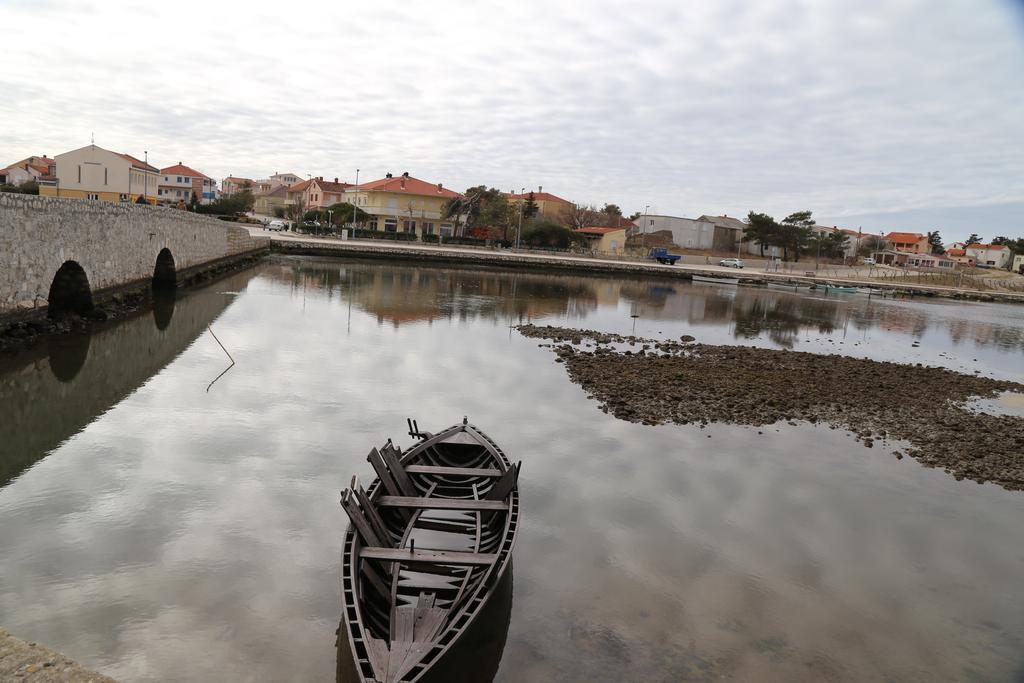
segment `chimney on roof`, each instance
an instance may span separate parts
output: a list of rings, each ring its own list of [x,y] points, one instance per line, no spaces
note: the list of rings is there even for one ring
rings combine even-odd
[[[334,183],[337,184],[339,181],[338,177],[335,177],[334,179]]]
[[[409,173],[406,171],[405,173],[404,171],[402,175],[404,179],[409,177]]]
[[[406,187],[406,177],[407,177],[404,173],[400,180],[400,188],[404,190]]]
[[[437,183],[437,188],[439,192],[442,191],[443,188],[442,183]]]
[[[389,179],[393,177],[392,173],[388,172],[385,177]]]
[[[317,180],[322,182],[323,181],[323,177],[318,175]]]
[[[182,161],[179,161],[179,165],[183,165]]]
[[[543,189],[542,186],[538,186],[538,193],[541,193]]]

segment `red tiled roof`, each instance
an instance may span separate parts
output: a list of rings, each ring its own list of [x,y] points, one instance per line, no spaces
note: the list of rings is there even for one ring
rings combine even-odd
[[[303,181],[299,182],[292,185],[287,188],[288,193],[297,193],[302,192],[314,182],[313,178]]]
[[[323,192],[328,192],[340,193],[349,188],[354,186],[348,183],[327,181],[315,179],[314,180]]]
[[[887,242],[904,243],[917,242],[927,238],[925,237],[927,236],[917,233],[895,232],[891,232],[884,237]]]
[[[458,193],[452,191],[438,184],[434,184],[412,177],[397,176],[390,178],[385,178],[361,184],[353,188],[362,191],[378,191],[397,192],[422,196],[436,196],[450,198],[459,197]]]
[[[967,246],[966,249],[998,250],[1010,249],[1004,245],[999,245],[974,243]]]
[[[541,201],[558,202],[568,204],[573,204],[570,201],[547,192],[532,192],[535,201]],[[508,196],[514,199],[529,199],[530,191],[522,194],[508,193]]]
[[[624,231],[626,227],[605,227],[592,226],[576,229],[574,232],[597,235],[602,235],[614,232]]]
[[[965,256],[965,249],[954,248],[946,250],[946,254],[953,256]]]
[[[224,179],[224,182],[228,182],[237,184],[248,183],[255,185],[255,183],[252,179],[239,177],[229,176]]]
[[[149,164],[130,155],[122,153],[114,153],[130,162],[132,165],[142,169],[154,172],[159,172],[158,169]]]
[[[208,179],[209,177],[189,167],[180,163],[160,170],[160,173],[168,175],[178,175]]]

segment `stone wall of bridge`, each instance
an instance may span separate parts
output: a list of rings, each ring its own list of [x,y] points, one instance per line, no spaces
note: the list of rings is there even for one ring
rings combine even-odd
[[[63,264],[73,262],[84,271],[91,294],[151,283],[160,252],[166,248],[173,258],[175,271],[180,276],[210,264],[268,249],[269,240],[250,236],[246,228],[206,216],[169,208],[0,193],[0,319],[46,310],[53,280]]]

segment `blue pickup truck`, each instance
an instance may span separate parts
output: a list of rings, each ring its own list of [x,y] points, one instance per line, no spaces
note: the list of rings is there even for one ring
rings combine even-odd
[[[673,265],[682,257],[679,255],[669,253],[666,248],[652,248],[648,255],[648,259],[655,260],[660,263],[669,265]]]

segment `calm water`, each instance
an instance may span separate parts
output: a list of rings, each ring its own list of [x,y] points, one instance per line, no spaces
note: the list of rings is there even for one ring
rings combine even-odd
[[[335,632],[340,616],[338,565],[345,520],[337,495],[353,473],[370,480],[366,452],[390,436],[406,447],[405,417],[433,431],[469,416],[522,464],[523,525],[516,550],[511,620],[497,680],[666,681],[728,677],[750,680],[1022,680],[1024,668],[1024,494],[965,481],[857,444],[848,433],[809,425],[763,430],[714,424],[707,428],[629,424],[602,413],[568,377],[549,351],[509,329],[520,320],[668,337],[690,334],[705,342],[751,344],[932,364],[1024,381],[1024,307],[810,296],[763,290],[281,258],[184,296],[85,338],[67,338],[0,364],[0,627],[47,644],[111,676],[127,680],[331,680],[336,670]],[[237,363],[231,362],[207,329],[208,323]]]

